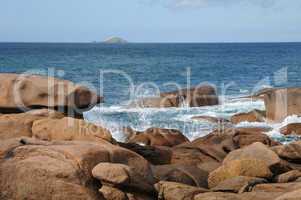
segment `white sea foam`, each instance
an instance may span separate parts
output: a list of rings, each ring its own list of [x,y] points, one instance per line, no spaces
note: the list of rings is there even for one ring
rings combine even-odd
[[[286,117],[283,122],[279,123],[274,123],[270,125],[273,127],[273,131],[272,129],[271,131],[267,133],[270,137],[276,138],[280,138],[284,137],[280,132],[281,128],[282,128],[288,125],[288,124],[297,123],[301,123],[301,117],[300,117],[296,115],[293,115]]]
[[[301,117],[300,117],[296,115],[292,115],[287,117],[281,122],[279,123],[275,123],[269,122],[271,123],[265,122],[242,122],[236,125],[235,127],[240,128],[250,128],[255,127],[271,129],[271,130],[265,133],[266,134],[271,137],[275,139],[284,143],[290,142],[297,138],[295,138],[282,135],[280,131],[281,129],[289,124],[296,123],[301,123]]]
[[[177,108],[130,108],[123,106],[106,106],[102,105],[94,108],[90,111],[84,114],[85,119],[93,123],[99,124],[107,128],[111,131],[114,138],[118,141],[124,141],[125,137],[123,133],[123,127],[131,127],[136,130],[143,131],[150,127],[169,128],[173,128],[182,131],[184,135],[188,137],[188,139],[192,140],[210,133],[216,126],[216,124],[203,121],[192,120],[192,118],[196,116],[201,116],[222,117],[228,119],[234,114],[244,112],[248,112],[254,109],[264,109],[264,103],[261,101],[252,101],[249,99],[232,99],[230,100],[223,101],[221,105],[198,107],[189,107],[185,106]],[[246,125],[245,123],[240,125]]]
[[[245,122],[241,122],[234,127],[239,128],[252,128],[256,127],[261,128],[273,128],[272,125],[269,124],[265,122],[253,122],[243,121]]]
[[[284,121],[283,122],[279,124],[280,129],[281,128],[289,124],[296,123],[301,123],[301,117],[297,115],[293,115],[286,117]]]
[[[192,120],[190,119],[195,115],[191,115],[187,114],[189,115],[184,115],[175,117],[174,119],[178,121],[188,122]]]

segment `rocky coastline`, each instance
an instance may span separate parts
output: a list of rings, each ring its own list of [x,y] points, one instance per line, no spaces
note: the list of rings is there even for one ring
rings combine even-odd
[[[235,114],[230,120],[203,116],[195,117],[194,120],[204,120],[219,124],[218,129],[207,135],[190,141],[178,130],[155,127],[140,132],[125,126],[124,131],[128,140],[122,143],[115,140],[108,129],[103,126],[89,123],[83,119],[82,113],[92,108],[105,99],[89,89],[65,80],[39,76],[11,74],[0,74],[0,200],[21,200],[25,199],[36,200],[44,199],[67,200],[189,200],[246,200],[250,199],[267,200],[292,200],[301,199],[301,141],[282,144],[265,134],[266,130],[260,127],[246,128],[236,128],[230,125],[245,121],[255,122],[270,121],[280,121],[292,114],[301,115],[301,88],[287,88],[264,90],[255,95],[254,98],[264,98],[266,111],[255,110],[251,112]],[[219,103],[215,89],[209,86],[205,86],[198,88],[186,89],[162,94],[156,99],[144,99],[134,103],[136,105],[147,102],[147,107],[178,107],[184,99],[192,107],[215,105]],[[300,135],[300,124],[290,124],[280,131],[285,135]]]

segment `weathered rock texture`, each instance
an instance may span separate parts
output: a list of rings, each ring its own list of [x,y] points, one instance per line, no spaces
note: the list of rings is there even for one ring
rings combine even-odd
[[[9,150],[3,150],[5,159],[0,161],[0,199],[64,199],[103,199],[98,191],[100,186],[92,176],[92,169],[99,163],[106,162],[119,163],[129,166],[137,174],[145,180],[152,180],[152,173],[148,164],[144,159],[135,153],[103,141],[103,143],[83,142],[45,142],[24,138],[19,145],[15,145],[15,147],[9,146]]]
[[[126,127],[125,132],[128,136],[128,143],[135,143],[147,145],[152,146],[167,146],[171,147],[189,141],[180,131],[172,129],[156,128],[150,128],[142,132],[131,130],[133,129],[127,128]]]
[[[56,78],[32,75],[6,74],[0,73],[0,113],[15,113],[27,111],[28,109],[39,108],[46,108],[55,109],[65,113],[70,116],[81,115],[83,111],[92,108],[96,104],[102,101],[102,97],[99,96],[94,92],[85,87],[77,85],[69,81],[56,79]]]
[[[198,187],[194,187],[179,183],[162,181],[157,184],[156,183],[156,188],[159,194],[158,197],[158,199],[163,200],[193,200],[196,195],[201,193],[208,192],[208,190]]]
[[[258,143],[253,143],[253,144],[243,148],[230,152],[226,157],[223,162],[223,164],[226,164],[231,162],[232,161],[236,160],[251,159],[255,159],[263,161],[270,170],[280,172],[280,174],[284,170],[282,165],[281,164],[281,160],[276,153],[269,149],[268,147],[261,143],[257,142]]]
[[[171,92],[163,93],[160,94],[160,97],[155,97],[143,98],[136,101],[132,102],[130,106],[149,107],[179,107],[185,104],[185,105],[189,105],[191,107],[196,107],[205,106],[216,105],[220,102],[219,101],[215,88],[211,86],[207,85],[202,85],[204,86],[200,86],[188,89],[183,89]]]
[[[106,128],[92,124],[80,119],[66,117],[66,113],[57,112],[52,109],[75,107],[88,108],[88,100],[97,95],[85,89],[76,86],[69,82],[62,81],[62,87],[67,93],[61,94],[59,88],[61,81],[50,78],[54,83],[45,83],[45,78],[37,76],[27,76],[21,79],[8,73],[7,77],[0,76],[0,87],[9,87],[0,96],[0,112],[17,112],[15,105],[11,102],[15,97],[13,91],[16,83],[27,108],[44,107],[48,109],[36,110],[15,114],[0,114],[0,200],[41,200],[39,199],[52,200],[196,200],[289,200],[301,199],[301,142],[295,142],[284,145],[274,141],[263,133],[269,130],[261,128],[234,128],[229,121],[206,117],[201,119],[221,124],[228,123],[227,127],[220,126],[212,133],[191,142],[179,131],[170,129],[150,128],[143,132],[138,132],[131,129],[125,129],[129,143],[117,143]],[[177,106],[185,102],[191,106],[209,105],[218,103],[213,90],[209,86],[201,89],[184,90],[160,95],[168,100],[168,105]],[[261,121],[261,117],[248,113],[232,117],[232,123],[238,123],[244,121]],[[60,105],[61,101],[46,102],[46,95],[55,99],[66,98],[67,102]],[[274,114],[271,110],[267,114],[274,119],[284,117],[284,112]],[[298,125],[286,128],[285,132],[295,132],[299,130]],[[52,93],[44,89],[49,85],[55,88],[56,92]],[[283,94],[276,91],[276,97],[285,100]],[[290,89],[289,97],[300,98]],[[296,102],[289,100],[292,106]]]
[[[279,122],[283,121],[287,116],[293,115],[297,115],[301,114],[301,88],[274,88],[272,89],[266,89],[256,94],[255,96],[259,96],[263,97],[265,103],[266,111],[266,116],[268,120]]]
[[[278,144],[271,139],[266,135],[258,131],[258,132],[254,131],[237,129],[226,129],[222,130],[217,130],[203,137],[197,139],[191,142],[184,143],[176,146],[172,149],[173,153],[172,156],[171,163],[176,164],[185,164],[190,165],[208,163],[215,165],[214,163],[221,163],[228,154],[229,152],[254,143],[259,142],[263,143],[269,146],[273,146]]]
[[[236,176],[236,177],[228,179],[219,183],[216,187],[215,187],[210,190],[217,192],[229,192],[238,193],[242,190],[246,190],[249,186],[255,184],[264,183],[268,182],[265,179],[252,177],[242,176]]]
[[[301,163],[301,141],[296,141],[298,142],[293,142],[285,145],[281,145],[273,147],[272,150],[281,158],[290,162]]]
[[[286,135],[301,135],[301,123],[293,123],[286,125],[287,126],[281,128],[281,131],[280,129],[281,134]]]
[[[242,159],[238,160],[234,160],[230,162],[228,162],[217,169],[210,173],[208,180],[209,189],[215,187],[222,182],[228,179],[233,178],[239,176],[244,176],[262,178],[271,178],[273,174],[272,173],[264,161],[255,159]]]
[[[165,181],[182,183],[187,185],[205,188],[208,188],[208,184],[207,180],[209,175],[208,172],[196,166],[182,165],[159,165],[153,167],[153,174],[156,179],[161,181]]]
[[[265,112],[258,110],[254,110],[247,113],[240,113],[235,115],[231,117],[231,122],[234,124],[239,124],[239,123],[247,121],[248,122],[263,122],[265,117]]]
[[[65,116],[61,113],[55,111],[44,109],[40,110],[33,110],[25,113],[13,114],[6,114],[0,115],[0,139],[4,140],[5,139],[14,138],[18,137],[25,136],[31,137],[33,133],[32,132],[32,126],[35,121],[43,119],[60,119],[64,117]]]
[[[75,140],[90,141],[100,141],[105,140],[111,142],[115,142],[111,135],[110,131],[105,128],[92,124],[80,119],[76,119],[67,117],[60,119],[48,119],[50,118],[38,120],[33,123],[32,130],[33,136],[39,139],[44,140],[50,141],[54,140],[67,141]]]

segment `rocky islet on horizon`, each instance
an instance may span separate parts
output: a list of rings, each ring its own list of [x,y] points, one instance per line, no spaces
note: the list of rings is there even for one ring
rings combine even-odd
[[[110,37],[104,40],[102,43],[109,44],[127,44],[128,42],[128,41],[120,37],[118,37],[112,36],[114,37]]]
[[[248,113],[242,113],[232,116],[230,120],[201,116],[194,120],[205,120],[215,123],[219,123],[221,128],[190,142],[180,131],[155,127],[139,132],[126,127],[124,131],[128,140],[123,143],[115,141],[105,126],[91,124],[82,119],[82,112],[90,109],[104,99],[87,88],[68,81],[51,78],[38,76],[20,76],[16,74],[0,74],[0,199],[57,199],[126,200],[145,200],[149,199],[172,200],[206,200],[210,199],[237,200],[253,199],[272,200],[280,200],[301,199],[301,141],[296,141],[285,145],[275,141],[265,134],[266,130],[260,127],[246,128],[233,128],[236,126],[223,126],[223,124],[236,124],[243,121],[260,122],[264,120],[280,121],[289,115],[300,115],[300,88],[274,89],[263,91],[256,95],[265,100],[266,111],[255,110]],[[209,86],[199,87],[161,94],[157,99],[140,100],[149,102],[149,107],[178,107],[184,99],[192,107],[218,105],[218,97],[214,89]],[[300,125],[295,124],[282,128],[283,135],[300,134]],[[16,93],[22,100],[22,105],[28,109],[20,109],[20,104],[14,102]],[[54,99],[50,104],[48,98]],[[63,88],[63,93],[57,87]],[[47,90],[50,86],[54,90]]]

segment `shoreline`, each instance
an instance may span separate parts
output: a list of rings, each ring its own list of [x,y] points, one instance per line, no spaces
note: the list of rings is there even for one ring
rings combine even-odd
[[[54,194],[57,199],[125,200],[123,199],[140,200],[162,199],[169,200],[201,200],[211,198],[218,198],[242,200],[246,198],[264,198],[268,200],[294,198],[301,195],[300,188],[301,171],[300,160],[301,141],[293,141],[283,145],[264,133],[269,129],[260,126],[248,127],[240,127],[234,126],[245,122],[258,123],[278,120],[298,113],[299,108],[295,103],[301,88],[277,89],[263,92],[266,111],[258,110],[231,115],[228,119],[209,116],[198,116],[193,119],[217,124],[218,128],[203,136],[199,136],[191,141],[179,130],[167,128],[151,127],[139,132],[129,127],[123,127],[125,142],[118,142],[112,136],[112,132],[102,124],[91,123],[73,114],[77,106],[87,111],[105,99],[89,89],[71,82],[47,77],[11,74],[0,74],[0,83],[4,92],[0,95],[0,108],[18,106],[20,101],[30,109],[20,113],[6,113],[0,114],[0,199],[52,199]],[[209,107],[218,106],[216,91],[209,85],[166,93],[160,93],[159,102],[155,99],[142,100],[151,109],[171,109],[184,105],[180,102],[185,100],[187,105],[200,109],[205,105]],[[295,133],[301,134],[301,119],[299,123],[293,123],[281,128],[281,133],[290,136]],[[278,113],[274,113],[274,105],[282,105],[285,98],[288,108],[287,113],[282,112],[282,107],[276,109]],[[282,97],[273,99],[275,93]],[[45,109],[33,109],[38,105]],[[59,90],[59,85],[63,85],[64,90]],[[68,108],[61,111],[60,107]]]

